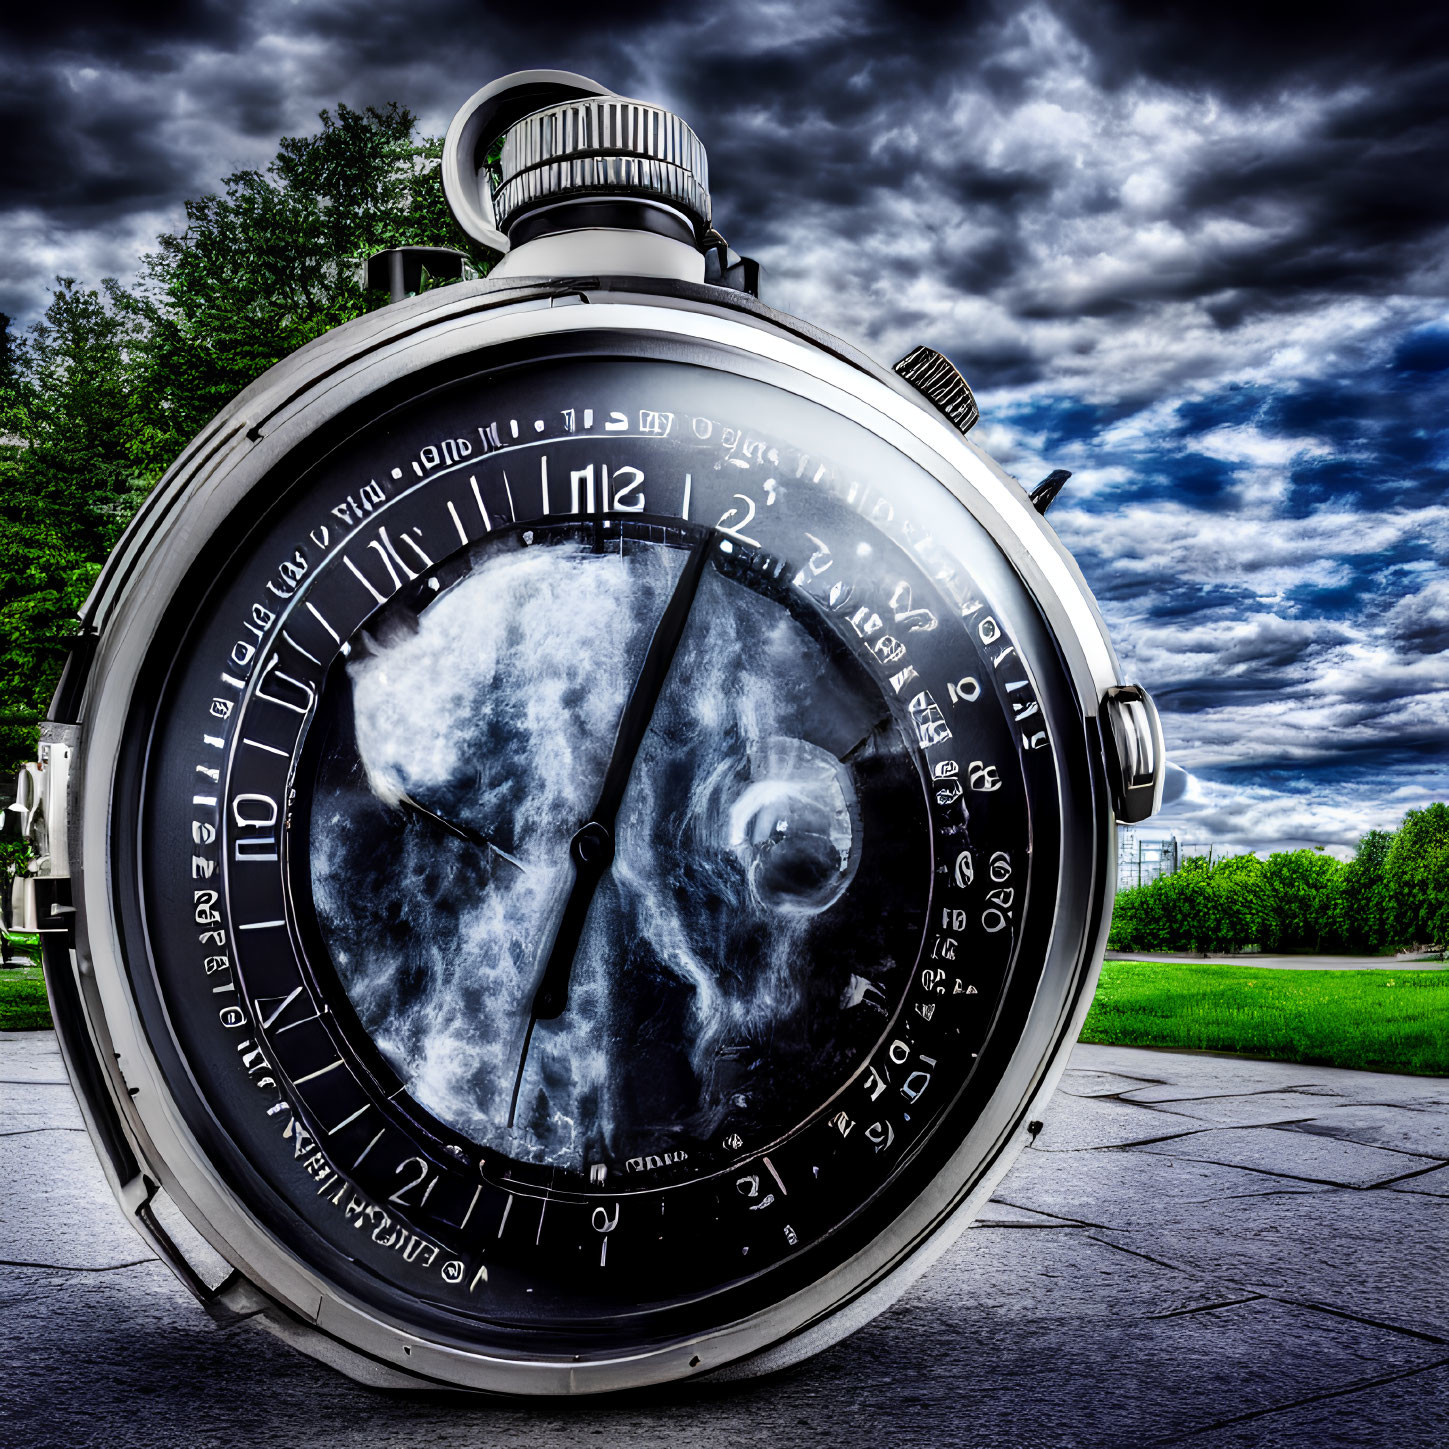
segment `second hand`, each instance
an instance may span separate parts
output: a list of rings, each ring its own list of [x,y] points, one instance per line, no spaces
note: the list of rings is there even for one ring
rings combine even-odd
[[[576,875],[551,942],[525,1030],[509,1111],[508,1126],[513,1127],[531,1040],[537,1021],[556,1019],[566,1008],[573,964],[590,907],[598,887],[614,860],[616,820],[633,767],[688,621],[689,614],[716,541],[714,531],[704,534],[690,551],[651,640],[647,654],[622,715],[599,797],[588,821],[572,838],[568,852]]]

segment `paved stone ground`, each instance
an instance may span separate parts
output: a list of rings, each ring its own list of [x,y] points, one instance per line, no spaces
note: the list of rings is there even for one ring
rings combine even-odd
[[[0,1034],[0,1445],[25,1446],[419,1446],[831,1446],[976,1446],[1005,1449],[1118,1449],[1141,1446],[1445,1449],[1449,1439],[1449,1082],[1141,1050],[1081,1045],[1036,1146],[1023,1155],[985,1217],[899,1305],[843,1344],[773,1379],[622,1400],[515,1405],[385,1394],[361,1389],[250,1328],[217,1331],[133,1235],[110,1203],[49,1033]]]

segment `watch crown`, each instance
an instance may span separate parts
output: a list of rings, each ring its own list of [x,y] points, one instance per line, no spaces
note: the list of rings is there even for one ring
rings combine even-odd
[[[1160,809],[1165,771],[1164,741],[1158,712],[1148,692],[1138,685],[1121,685],[1107,689],[1102,701],[1103,731],[1114,815],[1120,823],[1129,824],[1145,821]]]
[[[559,202],[590,198],[638,198],[660,203],[685,215],[699,236],[708,230],[711,216],[706,150],[683,119],[656,105],[611,95],[574,98],[522,117],[507,129],[491,178],[493,206],[498,226],[508,232],[525,213]]]
[[[955,366],[942,354],[928,347],[918,346],[899,360],[893,370],[926,398],[964,435],[979,421],[979,411],[971,389]]]

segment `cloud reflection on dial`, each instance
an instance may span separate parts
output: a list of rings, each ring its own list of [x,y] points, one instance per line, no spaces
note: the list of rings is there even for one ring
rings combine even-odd
[[[624,705],[685,552],[638,536],[601,552],[568,528],[497,540],[421,612],[396,608],[364,639],[322,700],[310,867],[318,924],[342,985],[368,1035],[418,1103],[457,1132],[513,1159],[569,1168],[717,1147],[723,1137],[766,1142],[840,1085],[878,1037],[919,943],[920,862],[872,857],[872,819],[923,809],[916,765],[884,699],[844,653],[772,598],[709,569],[618,814],[615,863],[597,891],[577,953],[567,1011],[536,1026],[512,1129],[507,1116],[543,951],[572,878],[567,845],[595,802]],[[498,846],[490,851],[428,820],[429,811]]]

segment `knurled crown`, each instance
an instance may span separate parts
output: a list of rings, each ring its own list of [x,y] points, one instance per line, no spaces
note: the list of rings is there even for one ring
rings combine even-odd
[[[623,98],[593,97],[565,102],[531,114],[509,127],[504,138],[493,199],[498,226],[505,230],[520,214],[551,202],[589,196],[628,196],[660,201],[686,214],[702,234],[711,220],[706,152],[686,122],[660,107]]]

